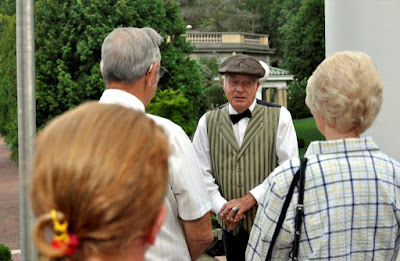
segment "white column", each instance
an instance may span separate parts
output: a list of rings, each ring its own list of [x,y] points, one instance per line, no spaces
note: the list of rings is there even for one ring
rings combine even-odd
[[[341,50],[358,50],[368,54],[374,61],[382,78],[384,87],[383,92],[384,99],[381,110],[374,124],[363,136],[372,136],[377,145],[387,154],[398,161],[400,161],[400,140],[399,136],[400,132],[400,56],[400,0],[325,0],[326,56]]]

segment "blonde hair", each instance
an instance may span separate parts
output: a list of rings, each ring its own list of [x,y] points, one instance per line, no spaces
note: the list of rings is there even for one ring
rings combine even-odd
[[[306,103],[312,113],[317,113],[323,116],[329,126],[343,132],[354,131],[360,134],[370,127],[379,112],[382,102],[382,82],[378,72],[371,58],[367,55],[361,52],[351,51],[342,51],[334,54],[327,58],[318,66],[309,79],[306,90]]]
[[[143,113],[116,105],[109,105],[91,102],[80,106],[58,117],[48,124],[39,134],[36,142],[35,173],[33,178],[31,196],[33,210],[38,217],[34,230],[34,240],[40,253],[49,260],[80,260],[90,254],[98,254],[113,255],[128,247],[152,225],[163,203],[166,192],[168,176],[168,147],[167,140],[161,129]],[[53,249],[44,237],[44,231],[53,225],[50,213],[52,209],[56,209],[59,218],[68,222],[68,232],[75,234],[79,240],[79,246],[71,257],[65,255],[65,249]]]

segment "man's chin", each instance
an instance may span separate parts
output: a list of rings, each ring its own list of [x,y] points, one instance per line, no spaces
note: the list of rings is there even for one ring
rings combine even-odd
[[[235,104],[238,106],[245,106],[247,104],[247,100],[243,98],[235,98],[233,102]]]

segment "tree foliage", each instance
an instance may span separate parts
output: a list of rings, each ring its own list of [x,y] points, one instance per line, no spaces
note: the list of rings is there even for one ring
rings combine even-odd
[[[283,53],[283,66],[293,74],[300,80],[309,77],[318,65],[325,57],[325,49],[324,4],[324,0],[303,0],[299,11],[294,15],[293,15],[287,23],[281,27],[280,31],[284,34]]]
[[[260,0],[249,0],[245,1],[239,0],[179,0],[182,12],[182,16],[185,22],[193,27],[194,30],[213,32],[224,32],[228,31],[247,32],[254,32],[260,27],[258,22],[260,15],[258,8],[262,1]]]
[[[318,0],[220,0],[216,1],[206,0],[179,0],[181,6],[183,18],[187,24],[191,24],[195,30],[203,31],[236,32],[259,33],[269,35],[269,43],[270,47],[275,49],[275,54],[271,61],[273,66],[278,66],[287,69],[293,74],[301,80],[305,77],[309,77],[315,66],[321,62],[324,56],[325,49],[324,38],[324,0]]]
[[[288,89],[288,94],[287,92],[288,99],[287,101],[288,109],[291,113],[291,114],[294,119],[298,119],[310,117],[312,116],[310,111],[306,105],[305,106],[306,91],[305,91],[307,83],[308,78],[304,78],[304,79],[300,81],[296,79],[291,83]]]
[[[0,260],[5,261],[12,261],[11,257],[11,253],[10,249],[6,246],[2,244],[0,244]]]
[[[37,81],[37,127],[43,126],[48,120],[86,100],[95,100],[99,98],[104,88],[99,69],[102,41],[114,28],[127,26],[138,27],[151,26],[166,39],[161,46],[162,59],[161,63],[168,70],[168,74],[162,78],[159,84],[160,91],[156,95],[155,102],[160,102],[159,96],[166,96],[162,91],[170,89],[182,94],[189,102],[184,105],[180,121],[186,131],[190,132],[194,127],[199,114],[199,98],[202,91],[201,80],[196,62],[188,59],[192,48],[181,35],[185,32],[185,25],[180,18],[179,7],[175,1],[150,0],[138,1],[130,0],[108,1],[104,0],[76,1],[46,0],[36,0],[35,5],[35,22]],[[161,109],[156,110],[161,113]]]
[[[201,110],[202,114],[208,110],[219,106],[227,102],[225,94],[223,90],[218,72],[218,68],[220,64],[217,59],[213,58],[202,57],[198,61],[200,66],[200,70],[204,77],[203,83],[204,89],[202,100],[202,105]]]
[[[1,0],[0,3],[0,14],[11,16],[13,16],[16,12],[16,0]]]
[[[17,159],[18,139],[18,125],[17,102],[17,82],[16,59],[16,19],[15,15],[11,16],[0,14],[0,71],[4,74],[0,78],[0,135],[5,136],[5,143],[10,145],[13,159]]]
[[[147,106],[146,110],[151,113],[157,115],[167,118],[171,120],[181,126],[186,126],[186,120],[183,116],[186,112],[188,105],[189,101],[180,90],[176,91],[172,89],[164,89],[166,90],[159,91],[157,96],[154,97],[151,103]],[[193,133],[195,126],[191,126],[188,130],[189,133]]]
[[[165,40],[161,46],[162,64],[169,72],[159,81],[159,90],[156,94],[152,106],[147,111],[168,117],[180,124],[189,135],[193,132],[200,114],[201,102],[203,89],[202,84],[202,79],[197,62],[190,59],[190,54],[193,48],[182,35],[187,31],[181,18],[178,2],[167,0],[145,0],[141,1],[127,0],[118,0],[108,1],[102,0],[72,1],[50,0],[36,0],[35,5],[35,15],[36,103],[36,126],[41,129],[50,119],[87,100],[98,100],[105,87],[99,71],[99,64],[101,57],[101,45],[105,37],[116,27],[141,27],[148,26],[152,27],[162,35]],[[15,43],[15,15],[11,18],[7,15],[0,15],[0,57],[2,61],[0,69],[6,75],[0,79],[0,134],[5,136],[6,143],[11,145],[16,159],[18,138],[17,125],[17,97]],[[10,12],[15,13],[15,2],[7,0],[0,4],[0,11],[5,13]],[[175,112],[171,113],[173,107]]]
[[[183,17],[185,21],[194,25],[194,29],[202,31],[208,30],[215,31],[236,31],[269,34],[269,46],[275,49],[275,57],[271,57],[271,65],[284,68],[294,74],[296,79],[288,90],[288,106],[296,118],[309,116],[310,114],[304,102],[306,82],[302,80],[308,78],[316,67],[325,58],[324,21],[324,0],[318,0],[219,0],[212,4],[208,1],[192,0],[180,0],[183,11]],[[234,8],[238,8],[243,12],[252,16],[251,25],[233,13]],[[205,92],[217,94],[218,89],[205,87]],[[207,23],[214,26],[207,28]],[[219,21],[224,19],[224,23]]]
[[[189,56],[193,49],[181,35],[186,32],[185,24],[191,24],[195,30],[206,31],[232,31],[269,34],[270,46],[276,50],[275,66],[282,66],[298,78],[289,89],[288,98],[289,110],[301,111],[300,107],[305,108],[304,99],[299,97],[304,91],[304,81],[324,57],[324,0],[214,0],[144,0],[140,1],[128,0],[82,0],[72,1],[50,0],[35,0],[36,78],[37,126],[40,128],[52,118],[86,100],[97,100],[105,87],[99,71],[100,49],[104,37],[116,27],[127,26],[143,27],[149,26],[154,28],[166,39],[161,46],[162,64],[169,72],[159,81],[159,89],[147,111],[169,118],[182,126],[190,136],[199,117],[204,111],[227,101],[219,83],[216,79],[218,63],[215,59],[192,61]],[[0,69],[4,75],[0,79],[0,133],[11,147],[15,159],[18,146],[17,119],[16,51],[15,40],[15,0],[1,0],[0,5]]]
[[[281,57],[283,53],[282,47],[285,40],[285,36],[280,29],[283,26],[294,16],[299,9],[301,5],[301,0],[267,0],[263,2],[260,8],[261,17],[260,22],[261,31],[259,33],[269,34],[269,40],[270,46],[276,50],[276,56]]]

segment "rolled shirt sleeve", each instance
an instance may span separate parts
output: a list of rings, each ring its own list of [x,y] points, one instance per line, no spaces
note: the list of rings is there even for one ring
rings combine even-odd
[[[180,217],[184,220],[194,220],[200,218],[210,210],[211,206],[209,196],[206,192],[206,188],[201,169],[198,163],[190,140],[185,133],[181,129],[182,133],[174,136],[170,144],[170,152],[171,150],[169,161],[170,169],[170,173],[176,173],[176,175],[170,175],[170,185],[175,197],[176,197],[178,204],[178,212]]]

